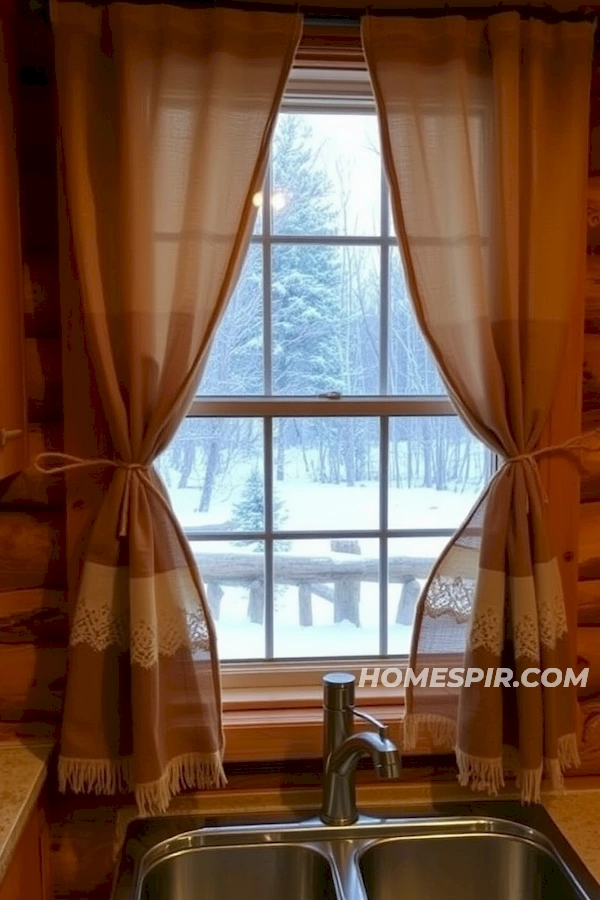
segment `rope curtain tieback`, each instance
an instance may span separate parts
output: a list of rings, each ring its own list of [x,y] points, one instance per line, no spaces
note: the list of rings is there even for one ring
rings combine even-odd
[[[46,452],[38,455],[33,462],[34,469],[44,475],[52,475],[66,473],[70,471],[97,466],[106,466],[114,468],[122,468],[126,470],[126,477],[120,516],[119,537],[127,536],[128,526],[129,501],[131,486],[131,479],[135,473],[160,502],[175,526],[179,529],[179,523],[169,502],[151,480],[148,475],[153,465],[136,462],[127,462],[123,460],[114,460],[102,457],[86,459],[61,452]],[[549,446],[503,459],[501,464],[488,484],[486,493],[502,472],[506,466],[520,462],[530,465],[538,479],[544,502],[548,503],[548,498],[542,483],[537,460],[544,455],[564,453],[575,457],[578,451],[600,449],[599,445],[589,446],[590,439],[595,437],[600,441],[600,427],[586,434],[579,435],[560,444]],[[43,465],[56,460],[61,460],[59,465]]]
[[[128,532],[129,502],[131,487],[131,480],[134,473],[161,503],[174,525],[178,528],[179,524],[170,504],[159,489],[154,485],[148,475],[153,465],[136,462],[127,462],[123,460],[113,460],[101,457],[87,459],[60,452],[46,452],[38,455],[33,462],[33,467],[40,473],[44,475],[53,475],[65,473],[79,469],[101,466],[126,469],[125,482],[119,520],[119,537],[125,537]],[[60,465],[43,465],[54,460],[61,460]]]
[[[597,443],[600,439],[600,427],[585,434],[578,435],[560,444],[552,445],[527,452],[504,458],[488,484],[486,492],[508,465],[521,462],[530,466],[538,482],[544,503],[548,503],[548,497],[542,481],[538,463],[539,458],[546,455],[565,454],[578,461],[578,452],[585,450],[591,451],[600,449],[600,444]],[[596,443],[592,442],[596,438]]]

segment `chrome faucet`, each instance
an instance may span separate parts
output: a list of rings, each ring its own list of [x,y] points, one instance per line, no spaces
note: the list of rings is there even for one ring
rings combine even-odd
[[[323,679],[324,732],[323,755],[324,764],[321,820],[329,825],[340,826],[353,824],[358,818],[355,787],[355,769],[360,758],[370,756],[379,777],[383,779],[399,778],[401,766],[400,755],[394,743],[389,740],[387,727],[375,718],[354,708],[354,697],[355,679],[353,675],[342,673],[328,673]],[[353,732],[353,724],[355,716],[374,725],[377,732]]]

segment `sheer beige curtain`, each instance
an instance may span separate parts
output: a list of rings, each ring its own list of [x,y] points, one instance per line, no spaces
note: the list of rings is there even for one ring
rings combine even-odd
[[[238,274],[253,223],[252,195],[261,188],[272,130],[301,29],[301,16],[290,14],[115,3],[102,8],[60,0],[51,9],[55,34],[64,199],[61,262],[65,339],[66,449],[77,459],[40,460],[40,465],[65,468],[88,518],[79,540],[83,555],[71,625],[69,669],[59,765],[61,787],[107,793],[132,788],[142,814],[165,809],[173,795],[184,787],[203,787],[223,783],[220,687],[215,633],[195,562],[152,463],[172,438],[196,391],[212,338]]]
[[[453,665],[478,667],[486,673],[484,680],[453,691],[415,688],[409,693],[405,737],[410,746],[423,726],[436,744],[455,747],[461,782],[496,793],[507,768],[516,770],[524,800],[538,800],[544,766],[557,784],[565,767],[577,762],[573,688],[523,687],[522,678],[526,667],[564,669],[569,663],[563,587],[549,537],[547,504],[538,470],[539,455],[552,450],[541,443],[565,351],[570,305],[581,288],[584,265],[588,116],[593,27],[586,23],[546,24],[506,12],[478,22],[455,16],[427,20],[367,17],[363,24],[363,40],[376,98],[396,226],[416,314],[458,411],[473,431],[500,458],[500,470],[436,566],[420,600],[410,661],[415,668]],[[503,687],[487,670],[500,666],[512,668],[519,687]]]

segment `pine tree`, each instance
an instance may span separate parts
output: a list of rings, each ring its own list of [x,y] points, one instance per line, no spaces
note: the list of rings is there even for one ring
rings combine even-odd
[[[272,268],[273,362],[274,392],[312,395],[331,390],[341,390],[339,351],[335,336],[340,314],[340,251],[337,246],[290,244],[274,247]],[[273,154],[273,194],[283,194],[285,206],[273,214],[274,232],[287,235],[332,234],[335,219],[331,199],[332,186],[319,160],[311,129],[305,118],[295,115],[281,115],[275,132]]]
[[[264,497],[263,482],[259,471],[255,468],[251,472],[245,484],[238,501],[233,505],[232,512],[236,530],[247,532],[256,532],[264,530]],[[280,528],[285,522],[287,518],[287,510],[283,500],[275,496],[273,506],[274,524],[276,528]],[[239,546],[251,547],[256,551],[262,550],[260,541],[242,541],[234,542]],[[283,541],[277,541],[278,550],[289,549],[289,542]]]

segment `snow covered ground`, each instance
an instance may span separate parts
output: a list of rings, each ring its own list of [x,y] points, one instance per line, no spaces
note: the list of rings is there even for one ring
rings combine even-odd
[[[299,626],[298,590],[297,586],[275,585],[274,620],[274,652],[276,657],[319,657],[376,655],[379,651],[379,586],[372,582],[362,582],[360,594],[360,628],[347,621],[333,624],[333,603],[312,594],[313,626]],[[314,483],[306,478],[296,477],[276,484],[276,498],[281,502],[285,520],[282,526],[286,531],[324,531],[340,529],[377,529],[379,495],[377,482],[363,483],[353,486]],[[478,496],[478,485],[464,491],[389,487],[389,520],[392,529],[458,528]],[[248,476],[248,467],[241,465],[216,489],[208,512],[198,512],[200,493],[199,478],[191,479],[189,488],[177,489],[178,472],[166,470],[163,459],[161,471],[168,482],[171,499],[184,528],[214,527],[233,520],[233,507]],[[248,616],[248,587],[225,585],[217,625],[220,659],[259,659],[265,656],[264,625],[250,623]],[[447,537],[389,538],[388,557],[437,557],[445,545]],[[394,623],[402,585],[390,583],[388,605],[388,651],[399,656],[408,654],[412,627]],[[310,557],[349,558],[331,550],[330,537],[290,540],[283,550],[275,543],[275,552]],[[242,546],[228,540],[193,542],[195,553],[248,553],[261,548]],[[359,540],[361,556],[368,559],[378,559],[379,540],[370,538]]]

